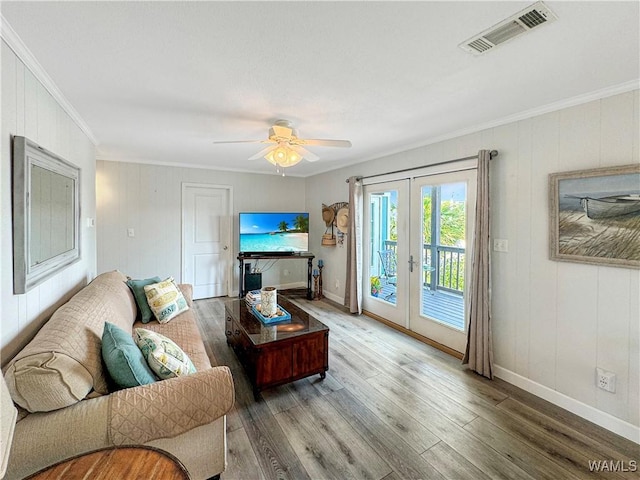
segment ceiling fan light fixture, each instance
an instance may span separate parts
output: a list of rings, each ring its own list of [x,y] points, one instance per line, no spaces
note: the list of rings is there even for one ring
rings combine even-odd
[[[264,140],[216,141],[217,144],[226,143],[261,143],[270,145],[248,158],[248,160],[255,160],[264,158],[276,167],[276,171],[280,174],[280,169],[290,167],[296,165],[302,160],[306,160],[313,163],[321,158],[317,155],[303,147],[308,146],[337,147],[351,147],[351,142],[347,140],[321,139],[308,139],[299,137],[298,132],[289,120],[278,120],[270,127],[268,139]]]
[[[264,158],[277,167],[282,167],[284,168],[293,166],[299,163],[303,158],[301,155],[286,144],[281,144],[275,149],[269,152]]]

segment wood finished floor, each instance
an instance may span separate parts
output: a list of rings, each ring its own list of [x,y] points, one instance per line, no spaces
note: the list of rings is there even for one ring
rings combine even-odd
[[[232,349],[227,346],[224,331],[224,307],[220,298],[195,301],[205,344],[213,364],[228,365],[232,370],[236,391],[236,405],[227,417],[228,466],[222,480],[283,479],[385,479],[445,479],[464,480],[501,479],[640,479],[639,471],[590,472],[589,460],[613,461],[629,470],[633,460],[640,466],[640,446],[592,424],[500,380],[489,381],[462,368],[456,359],[365,316],[352,316],[329,302],[316,302],[294,297],[295,302],[330,327],[329,371],[323,382],[317,375],[288,385],[264,391],[258,401],[254,400],[249,382]]]

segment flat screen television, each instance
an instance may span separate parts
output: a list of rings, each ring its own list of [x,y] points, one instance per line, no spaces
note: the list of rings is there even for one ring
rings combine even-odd
[[[307,252],[309,247],[309,212],[240,212],[239,217],[239,253],[246,254],[290,255],[298,252]]]

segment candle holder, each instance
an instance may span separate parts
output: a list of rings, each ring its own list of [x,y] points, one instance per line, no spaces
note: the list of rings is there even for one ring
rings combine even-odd
[[[313,273],[314,283],[314,292],[316,292],[314,300],[318,300],[319,278],[319,272],[316,270],[315,269]]]
[[[318,283],[317,296],[317,300],[324,298],[323,293],[323,286],[322,271],[324,266],[322,261],[321,259],[318,263],[319,274]]]

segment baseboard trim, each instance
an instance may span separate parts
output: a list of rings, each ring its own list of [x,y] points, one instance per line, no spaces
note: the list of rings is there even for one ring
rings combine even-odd
[[[276,288],[279,290],[293,289],[304,288],[307,286],[305,282],[291,282],[293,283],[289,283],[276,285]]]
[[[344,301],[344,298],[338,296],[330,292],[327,292],[323,291],[323,296],[341,305],[343,305]]]
[[[494,365],[494,372],[495,376],[522,389],[556,405],[600,426],[640,445],[640,427],[636,426],[593,407],[531,380],[498,365]]]
[[[461,360],[463,358],[463,354],[420,334],[401,326],[367,310],[363,310],[363,314],[390,327],[416,339],[441,351]]]

